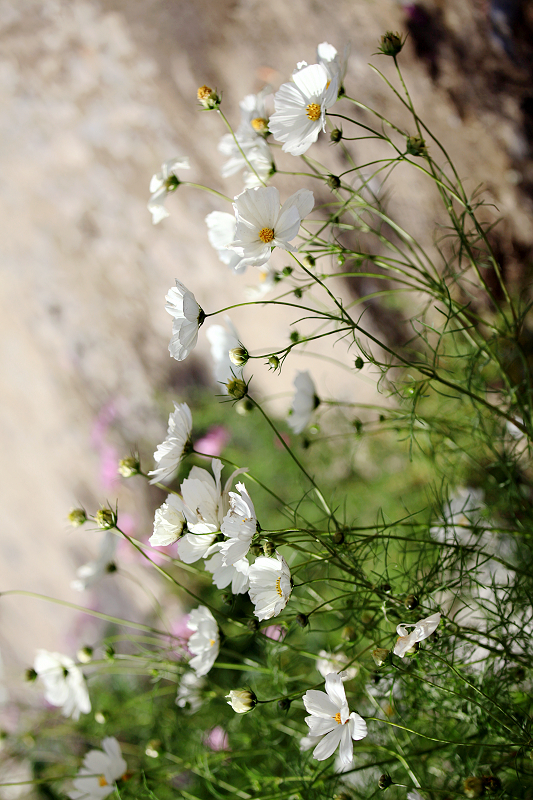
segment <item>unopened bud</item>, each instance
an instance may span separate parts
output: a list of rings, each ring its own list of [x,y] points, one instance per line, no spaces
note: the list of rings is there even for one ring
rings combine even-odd
[[[339,177],[332,174],[328,177],[327,181],[327,185],[328,185],[330,189],[335,190],[341,187],[341,181]]]
[[[34,668],[28,668],[25,672],[25,680],[28,682],[33,682],[37,679],[38,675],[38,674]]]
[[[293,343],[298,343],[300,339],[300,336],[297,330],[293,330],[290,334],[290,341]]]
[[[379,50],[382,54],[393,57],[397,55],[402,50],[404,42],[403,43],[399,33],[395,33],[391,31],[387,31],[381,38]]]
[[[78,650],[77,654],[77,658],[78,662],[83,663],[88,663],[92,660],[93,654],[93,648],[89,646],[83,646]]]
[[[246,397],[235,404],[235,409],[238,414],[242,416],[247,416],[253,410],[254,406],[252,401],[247,397]]]
[[[233,596],[231,592],[226,592],[222,594],[222,602],[226,605],[232,605],[233,601]]]
[[[408,154],[414,156],[427,156],[427,149],[426,144],[423,138],[417,135],[415,136],[409,136],[406,141],[406,149]]]
[[[139,474],[140,468],[140,463],[138,457],[134,456],[119,460],[118,471],[121,476],[125,478],[128,478],[133,476]]]
[[[228,703],[236,713],[243,714],[252,710],[257,703],[257,696],[250,690],[241,689],[237,690],[231,690],[229,694],[225,696],[228,701]]]
[[[202,85],[197,91],[197,99],[204,108],[210,110],[218,108],[220,104],[221,100],[216,91],[211,89],[208,85]]]
[[[409,610],[413,610],[418,607],[419,603],[418,598],[415,596],[411,594],[411,595],[407,596],[404,602],[405,607]]]
[[[115,653],[114,648],[110,645],[106,645],[103,652],[104,658],[110,661],[114,661]]]
[[[292,273],[293,272],[293,268],[289,266],[285,266],[282,271],[282,275],[285,277],[289,277]]]
[[[332,541],[336,544],[343,544],[345,540],[345,537],[343,532],[339,530],[337,530],[332,536]]]
[[[372,657],[377,667],[383,666],[389,659],[390,653],[388,649],[382,648],[376,648],[372,653]]]
[[[256,618],[252,618],[247,621],[247,626],[249,630],[253,632],[257,632],[259,629],[259,622]]]
[[[105,724],[107,720],[107,716],[104,712],[100,711],[97,711],[94,716],[95,720],[98,724]]]
[[[285,711],[289,710],[291,704],[291,700],[288,698],[282,698],[277,702],[278,707],[281,711]]]
[[[300,299],[303,295],[303,291],[300,287],[296,287],[293,293],[296,298]]]
[[[98,510],[94,518],[97,525],[101,528],[106,530],[114,528],[116,525],[117,517],[116,519],[116,514],[112,509],[104,507]]]
[[[303,628],[309,625],[309,620],[308,616],[302,613],[298,613],[296,617],[296,621],[299,626]]]
[[[355,639],[356,633],[355,629],[351,626],[345,626],[342,631],[341,635],[344,640],[351,641]]]
[[[155,758],[159,757],[159,749],[161,745],[160,740],[152,740],[148,742],[148,743],[145,749],[145,754],[151,758]]]
[[[239,346],[229,350],[229,357],[231,361],[235,366],[240,367],[245,365],[249,359],[249,355],[246,349],[243,346]]]
[[[360,370],[364,366],[364,362],[362,358],[359,355],[355,360],[354,365],[356,369]]]
[[[465,796],[472,799],[480,797],[484,794],[485,790],[484,782],[482,778],[472,776],[465,779],[463,783],[463,789]]]
[[[393,782],[389,774],[384,773],[386,774],[382,774],[378,780],[378,787],[380,790],[384,790],[391,786]]]
[[[268,359],[269,368],[275,370],[279,368],[279,364],[280,364],[279,358],[275,355],[271,355]]]
[[[240,400],[247,395],[248,388],[246,383],[241,379],[233,378],[235,379],[230,379],[226,385],[227,390],[229,395],[235,399]]]
[[[271,556],[273,555],[275,551],[275,547],[273,543],[266,540],[263,544],[263,551],[265,556]]]
[[[331,131],[330,135],[330,139],[332,143],[337,143],[341,141],[343,137],[343,133],[341,128],[336,128]]]
[[[73,527],[79,527],[84,524],[87,520],[86,511],[82,508],[75,508],[70,511],[68,516],[68,520]]]
[[[304,258],[303,260],[306,265],[310,267],[314,267],[316,263],[316,259],[311,254],[307,254]]]

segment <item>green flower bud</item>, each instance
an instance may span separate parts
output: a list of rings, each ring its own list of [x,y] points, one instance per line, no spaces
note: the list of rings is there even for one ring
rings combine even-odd
[[[243,346],[239,346],[229,350],[229,357],[231,361],[235,366],[240,367],[245,365],[249,359],[249,355],[246,349]]]
[[[403,43],[399,33],[394,33],[391,31],[387,31],[381,38],[381,42],[379,48],[379,52],[385,55],[393,57],[397,55],[402,50],[404,42]]]
[[[342,129],[338,128],[336,128],[331,131],[330,135],[330,139],[332,143],[338,143],[342,140],[343,136],[343,134]]]
[[[393,784],[393,782],[390,776],[390,775],[386,774],[382,774],[378,780],[378,787],[381,791],[386,789]]]
[[[247,626],[249,630],[253,632],[257,632],[259,629],[259,622],[256,618],[252,618],[247,621]]]
[[[70,511],[68,516],[68,520],[73,527],[79,527],[84,524],[87,520],[86,511],[82,508],[75,508]]]
[[[248,388],[246,383],[241,379],[234,378],[236,379],[230,379],[226,385],[227,390],[229,395],[235,399],[240,400],[247,395]]]
[[[246,397],[235,404],[235,409],[238,414],[242,416],[246,416],[253,411],[254,406],[251,400],[247,397]]]
[[[139,474],[140,468],[140,462],[137,456],[127,457],[129,458],[120,459],[118,467],[118,471],[121,476],[125,478],[128,478],[133,476]]]
[[[333,533],[332,538],[333,543],[338,544],[343,544],[345,540],[345,536],[343,532],[340,530],[338,530]]]
[[[310,254],[307,254],[304,258],[303,260],[306,265],[310,267],[314,267],[316,263],[316,259]]]
[[[327,180],[327,185],[328,185],[330,189],[335,190],[341,187],[341,182],[340,178],[332,174],[330,174]]]
[[[295,297],[299,299],[303,296],[303,291],[300,287],[296,287],[293,292]]]
[[[112,509],[104,507],[98,510],[94,518],[97,525],[101,528],[105,530],[111,529],[116,526],[116,513]]]
[[[103,652],[104,658],[110,661],[114,661],[115,653],[114,648],[110,645],[106,645]]]
[[[419,603],[418,598],[415,596],[411,594],[405,598],[404,603],[405,607],[409,610],[413,610],[418,607]]]
[[[303,628],[307,627],[309,624],[309,619],[307,615],[302,613],[298,613],[296,617],[296,621],[299,626]]]
[[[409,136],[406,141],[406,147],[408,155],[423,157],[428,155],[426,144],[423,138],[417,135],[415,136]]]
[[[296,343],[300,340],[300,336],[297,330],[293,330],[290,334],[290,340],[292,343]]]
[[[89,646],[83,646],[78,650],[77,654],[77,658],[78,662],[83,663],[88,663],[92,660],[93,654],[93,648]]]
[[[37,679],[38,675],[38,674],[34,668],[28,668],[25,672],[25,680],[28,682],[33,682]]]
[[[265,556],[271,556],[273,555],[275,551],[275,547],[273,543],[266,540],[263,544],[263,551]]]
[[[271,355],[268,359],[268,363],[270,368],[274,370],[278,369],[280,363],[279,358],[275,355]]]
[[[288,711],[290,707],[292,701],[288,698],[282,698],[277,702],[278,708],[282,711]]]
[[[291,266],[287,266],[285,267],[284,267],[281,274],[285,277],[289,277],[292,273],[293,272],[293,268]]]
[[[372,651],[372,657],[377,667],[381,667],[390,660],[390,653],[388,649],[382,648],[377,648]]]
[[[360,370],[364,366],[364,362],[362,358],[359,355],[355,360],[354,365],[356,369]]]

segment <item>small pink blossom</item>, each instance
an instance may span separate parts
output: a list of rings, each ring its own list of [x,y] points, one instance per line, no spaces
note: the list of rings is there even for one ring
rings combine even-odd
[[[215,751],[230,750],[228,737],[227,734],[221,726],[216,726],[206,734],[204,742],[211,750]]]
[[[206,434],[200,439],[194,443],[194,448],[196,452],[211,456],[219,456],[230,439],[230,434],[228,430],[222,426],[214,426],[208,430]]]
[[[261,630],[264,635],[271,639],[275,641],[279,641],[283,639],[285,635],[286,631],[281,625],[271,625]]]

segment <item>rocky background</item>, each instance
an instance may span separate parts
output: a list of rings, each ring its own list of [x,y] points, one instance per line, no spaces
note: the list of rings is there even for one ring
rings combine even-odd
[[[526,293],[531,279],[533,172],[532,9],[529,3],[449,0],[400,3],[389,0],[290,0],[77,0],[0,0],[0,220],[0,270],[3,334],[0,340],[2,379],[0,429],[2,476],[0,590],[25,589],[131,618],[148,613],[153,600],[138,585],[140,566],[127,550],[119,550],[119,571],[96,590],[80,594],[69,587],[77,567],[96,554],[102,532],[70,528],[65,519],[71,507],[82,505],[94,514],[102,501],[118,502],[123,526],[138,538],[146,541],[161,494],[136,481],[121,485],[115,473],[117,459],[139,446],[149,468],[154,447],[164,436],[169,408],[160,395],[170,389],[177,402],[190,384],[203,383],[214,388],[205,335],[187,365],[172,362],[167,351],[171,322],[164,310],[164,296],[178,276],[208,311],[244,299],[245,287],[258,283],[253,268],[240,278],[230,274],[207,243],[204,215],[215,209],[227,210],[212,195],[184,187],[167,201],[171,217],[155,228],[146,207],[150,177],[167,157],[188,155],[193,169],[183,177],[233,195],[243,189],[239,175],[222,182],[217,142],[224,131],[217,114],[199,113],[195,89],[204,82],[221,90],[227,116],[237,125],[241,97],[270,83],[276,91],[301,59],[313,63],[316,45],[325,40],[341,49],[351,41],[347,92],[406,127],[408,120],[381,79],[368,66],[369,60],[393,78],[390,60],[374,56],[381,34],[390,29],[409,34],[401,60],[414,102],[425,122],[445,144],[470,190],[483,183],[488,214],[503,218],[491,235],[510,285]],[[30,597],[0,597],[0,647],[10,693],[22,693],[21,670],[32,662],[36,647],[70,653],[97,634],[89,616]],[[281,396],[274,408],[280,415],[287,411],[294,370],[308,368],[329,394],[370,400],[375,390],[371,374],[341,380],[328,365],[299,356],[278,379],[260,368],[254,371],[254,386],[261,394]],[[431,249],[439,213],[434,190],[421,176],[396,172],[388,189],[388,209]],[[231,316],[249,349],[286,343],[289,317],[266,308],[262,315],[243,309]],[[343,162],[325,136],[311,153],[339,172]],[[397,334],[393,317],[369,306],[369,319],[391,341]],[[300,187],[281,177],[277,181],[283,197]],[[367,161],[373,150],[355,147],[354,156]],[[340,285],[336,291],[349,296],[357,287]],[[299,168],[289,155],[282,168]]]

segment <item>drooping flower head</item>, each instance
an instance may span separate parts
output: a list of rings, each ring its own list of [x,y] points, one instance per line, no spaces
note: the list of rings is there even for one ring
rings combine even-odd
[[[293,82],[282,85],[274,97],[276,111],[270,119],[269,126],[275,138],[284,143],[282,149],[294,155],[302,155],[318,138],[319,132],[325,130],[325,112],[335,103],[338,93],[338,74],[331,78],[326,68],[321,63],[304,67],[293,74]]]
[[[259,187],[246,190],[235,198],[234,207],[236,218],[236,239],[229,245],[242,257],[241,265],[263,266],[269,260],[272,249],[276,246],[291,252],[297,249],[289,243],[297,235],[303,218],[310,213],[314,205],[314,196],[310,190],[301,189],[294,193],[281,207],[279,191],[276,187]]]
[[[308,424],[314,411],[320,402],[316,393],[316,389],[313,381],[308,371],[298,371],[294,380],[295,393],[292,403],[291,412],[288,418],[288,425],[296,434],[301,433]]]
[[[92,710],[86,683],[83,674],[72,659],[59,653],[54,653],[43,650],[38,650],[34,662],[34,669],[38,676],[44,683],[45,690],[44,695],[46,700],[52,705],[61,707],[63,715],[78,720],[81,713],[88,713]]]
[[[223,543],[213,543],[205,554],[205,569],[213,574],[213,581],[217,588],[222,589],[231,584],[231,590],[233,594],[242,594],[248,591],[249,587],[249,574],[250,566],[248,560],[244,558],[238,560],[233,564],[225,566],[223,557],[220,551]]]
[[[205,319],[205,314],[196,301],[194,295],[176,278],[176,286],[171,288],[166,296],[165,310],[173,317],[172,336],[168,348],[172,357],[179,361],[184,360],[196,346],[199,328]]]
[[[237,274],[243,273],[246,269],[246,265],[242,265],[242,257],[234,250],[228,249],[228,245],[232,243],[235,239],[236,231],[236,220],[234,215],[224,212],[214,211],[206,216],[205,220],[208,230],[208,239],[213,248],[217,251],[218,258]]]
[[[153,533],[149,540],[151,547],[162,547],[171,545],[179,539],[186,524],[186,522],[183,511],[183,501],[177,494],[169,494],[165,502],[155,512]]]
[[[121,753],[120,745],[114,737],[107,737],[102,742],[102,750],[90,750],[84,758],[83,763],[73,784],[75,789],[67,794],[73,800],[102,800],[115,790],[115,781],[123,776],[127,770],[127,765]]]
[[[230,476],[223,488],[221,482],[222,462],[218,459],[211,459],[213,476],[206,470],[195,466],[191,470],[188,477],[182,482],[181,489],[184,505],[183,511],[187,520],[188,533],[179,540],[178,547],[178,553],[181,560],[187,563],[193,563],[206,555],[221,528],[223,520],[229,508],[229,490],[235,477],[246,471],[246,467],[235,470]]]
[[[255,607],[253,612],[260,621],[275,617],[284,609],[290,597],[292,590],[290,571],[286,561],[280,553],[276,552],[276,558],[261,556],[255,559],[254,564],[250,566],[249,575],[250,584],[249,595]]]
[[[257,531],[257,520],[253,503],[243,483],[239,483],[235,486],[238,492],[229,492],[229,510],[222,522],[221,531],[228,539],[221,543],[220,551],[223,557],[224,566],[233,565],[247,554],[253,537]]]
[[[397,626],[397,632],[399,637],[394,648],[394,654],[402,658],[410,650],[419,642],[424,640],[430,636],[436,629],[440,623],[441,614],[438,612],[416,623],[402,623]],[[414,628],[409,634],[408,628]]]
[[[163,443],[157,446],[157,450],[154,454],[154,459],[159,466],[148,473],[152,478],[151,483],[165,482],[171,479],[177,471],[183,457],[187,452],[190,446],[192,426],[192,416],[187,403],[179,404],[174,403],[175,409],[169,416],[167,435]]]
[[[109,567],[113,567],[113,561],[118,541],[118,537],[114,534],[112,530],[107,530],[100,544],[100,550],[96,560],[83,565],[76,570],[77,578],[71,582],[71,588],[82,592],[95,584],[102,578],[111,571]]]
[[[331,673],[326,676],[325,681],[326,692],[315,690],[308,690],[303,697],[304,706],[311,716],[306,717],[310,737],[322,737],[313,752],[313,757],[321,761],[326,759],[333,754],[338,746],[340,759],[343,766],[349,766],[353,760],[353,747],[352,740],[361,740],[367,735],[367,725],[363,718],[355,712],[350,712],[347,701],[341,673]]]
[[[236,329],[229,318],[225,317],[226,327],[219,325],[211,325],[207,330],[206,334],[211,346],[211,354],[214,365],[214,378],[221,387],[222,391],[227,392],[226,384],[234,377],[242,378],[242,370],[235,367],[230,358],[229,354],[231,350],[239,346],[240,342],[239,335]]]
[[[148,208],[152,215],[153,224],[157,224],[164,218],[169,216],[169,213],[164,206],[164,203],[168,194],[176,190],[180,182],[177,173],[177,169],[190,169],[189,159],[185,157],[169,159],[163,163],[160,172],[153,175],[151,180],[150,187],[151,196],[148,204]]]
[[[190,613],[187,627],[194,632],[188,642],[188,647],[194,656],[188,664],[195,672],[197,677],[205,676],[211,669],[218,655],[220,647],[219,631],[215,620],[210,610],[204,606],[200,606]]]
[[[244,182],[246,189],[264,185],[274,172],[274,166],[272,154],[269,145],[262,136],[256,136],[252,138],[245,137],[237,133],[235,137],[231,134],[225,134],[221,139],[218,146],[219,151],[228,158],[221,171],[222,177],[226,178],[244,168]]]

